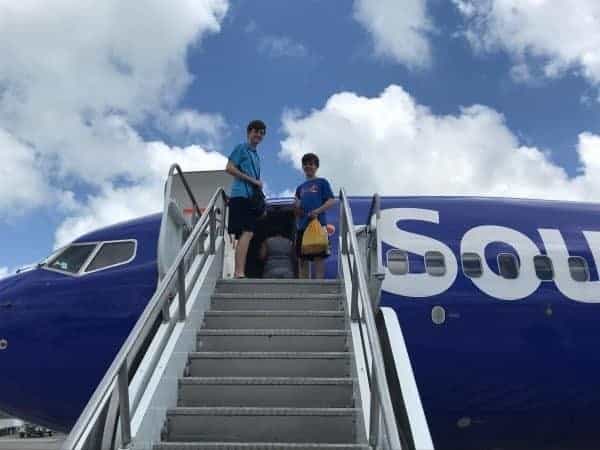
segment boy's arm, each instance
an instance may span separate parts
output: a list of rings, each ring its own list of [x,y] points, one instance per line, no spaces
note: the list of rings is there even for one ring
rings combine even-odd
[[[225,171],[231,175],[235,177],[248,182],[255,185],[260,188],[262,188],[262,182],[240,171],[233,162],[229,160],[226,167]]]
[[[318,208],[310,212],[310,217],[316,217],[330,208],[337,202],[334,196],[330,185],[327,180],[323,179],[323,187],[322,185],[323,193],[323,197],[324,203]]]
[[[301,189],[297,188],[295,193],[294,206],[294,211],[297,217],[300,217],[304,215],[301,206],[300,194],[300,190]]]
[[[316,217],[330,208],[336,203],[336,199],[334,198],[329,198],[324,204],[310,212],[309,216],[314,217]]]

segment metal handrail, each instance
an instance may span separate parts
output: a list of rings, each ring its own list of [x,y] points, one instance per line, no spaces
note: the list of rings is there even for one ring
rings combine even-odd
[[[202,214],[201,210],[186,179],[180,166],[176,163],[171,165],[168,173],[168,177],[171,177],[173,175],[173,171],[177,171],[181,179],[183,185],[186,191],[192,202],[194,211],[199,218]]]
[[[339,253],[341,271],[342,258],[346,257],[350,271],[351,293],[351,301],[350,314],[352,321],[364,323],[370,344],[370,352],[372,356],[371,371],[369,375],[371,400],[370,413],[369,444],[378,449],[379,439],[379,425],[381,417],[385,434],[389,447],[394,450],[400,450],[402,447],[386,377],[383,355],[376,326],[373,308],[363,268],[352,216],[347,197],[343,188],[340,192],[340,235],[341,243]],[[364,347],[366,342],[361,340]]]
[[[194,250],[204,242],[204,235],[209,228],[209,251],[204,253],[195,273],[199,274],[206,262],[209,254],[215,254],[216,249],[218,204],[220,199],[223,212],[227,209],[226,196],[223,188],[218,188],[164,278],[160,282],[155,292],[86,406],[62,447],[63,450],[75,450],[85,449],[89,435],[104,435],[102,448],[112,448],[117,428],[116,413],[114,423],[98,424],[103,419],[109,421],[109,406],[114,409],[116,401],[120,423],[121,437],[121,446],[126,447],[131,443],[131,419],[138,400],[134,398],[133,405],[129,405],[129,385],[134,375],[131,371],[133,364],[140,359],[140,354],[152,331],[156,335],[155,324],[162,313],[164,322],[170,323],[169,332],[170,334],[176,322],[186,321],[186,303],[188,296],[188,288],[192,288],[195,278],[186,287],[186,259],[194,254]],[[169,309],[173,284],[176,284],[178,295],[178,317],[169,317]],[[171,177],[173,169],[178,170],[184,185],[188,185],[178,165],[173,165],[169,171]],[[149,374],[153,371],[159,360],[155,360]],[[222,226],[219,231],[219,236],[225,232]],[[192,200],[196,205],[195,200],[190,192]]]

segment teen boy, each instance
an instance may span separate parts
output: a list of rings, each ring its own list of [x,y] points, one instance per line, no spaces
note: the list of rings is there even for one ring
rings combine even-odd
[[[296,199],[295,206],[300,215],[297,225],[298,230],[297,237],[296,249],[299,260],[299,278],[308,278],[309,272],[309,261],[313,260],[314,278],[324,278],[325,272],[325,259],[328,255],[328,251],[318,255],[304,256],[301,253],[302,237],[310,221],[314,218],[318,218],[321,225],[325,227],[327,223],[325,211],[335,204],[335,200],[329,183],[325,178],[316,178],[316,173],[319,167],[319,157],[311,152],[302,156],[302,167],[307,180],[296,189],[295,197]]]
[[[235,262],[234,277],[244,279],[246,259],[249,245],[254,233],[259,215],[251,201],[255,189],[262,189],[263,185],[260,179],[260,159],[256,148],[266,133],[266,125],[261,120],[252,120],[247,127],[247,142],[237,145],[229,157],[225,171],[235,177],[231,187],[231,197],[229,201],[229,217],[228,232],[234,235],[237,242],[235,249]]]

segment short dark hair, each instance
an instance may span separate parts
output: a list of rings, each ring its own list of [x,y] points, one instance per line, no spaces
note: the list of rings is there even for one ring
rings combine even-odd
[[[301,161],[302,165],[307,164],[312,162],[317,167],[319,167],[319,159],[317,155],[313,153],[308,153],[304,155],[303,156]]]
[[[247,133],[250,133],[251,130],[259,130],[257,131],[264,130],[266,133],[266,124],[261,120],[252,120],[247,126]]]

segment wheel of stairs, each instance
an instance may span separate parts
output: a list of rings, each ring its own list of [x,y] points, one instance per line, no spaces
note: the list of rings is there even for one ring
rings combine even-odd
[[[179,380],[178,406],[168,411],[161,442],[154,445],[154,450],[331,450],[335,449],[366,450],[370,448],[358,431],[361,411],[356,407],[354,383],[351,372],[350,340],[340,283],[336,280],[245,280],[219,280],[197,340],[197,351],[190,354],[185,376]]]

